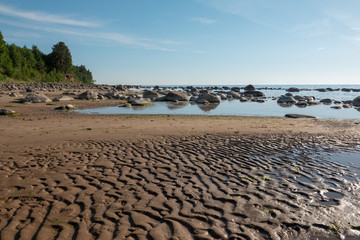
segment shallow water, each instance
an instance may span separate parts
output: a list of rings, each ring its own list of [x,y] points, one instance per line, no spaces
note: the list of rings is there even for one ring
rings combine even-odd
[[[155,102],[149,106],[127,108],[115,107],[108,107],[93,109],[76,110],[76,112],[83,114],[156,114],[179,115],[219,115],[242,116],[263,116],[282,117],[286,114],[290,113],[295,114],[301,114],[312,115],[321,118],[353,119],[360,119],[360,113],[357,109],[353,108],[336,110],[329,107],[334,105],[325,105],[309,106],[305,108],[300,108],[296,106],[286,107],[281,107],[275,100],[268,99],[265,103],[247,102],[243,103],[238,100],[227,101],[223,101],[219,104],[196,104],[192,102],[180,102],[176,103],[172,102]]]

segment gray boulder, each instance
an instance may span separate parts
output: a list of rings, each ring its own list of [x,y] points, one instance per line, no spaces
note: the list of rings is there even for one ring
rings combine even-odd
[[[319,101],[322,103],[328,105],[333,103],[333,100],[328,98],[327,99],[323,99]]]
[[[165,96],[165,100],[168,101],[188,101],[190,100],[190,96],[189,96],[184,92],[172,91],[174,92],[170,92]]]
[[[249,91],[245,91],[244,94],[246,96],[261,97],[265,97],[265,94],[263,92],[254,90],[247,90]]]
[[[146,99],[141,98],[139,99],[131,99],[127,102],[129,103],[133,106],[143,106],[150,105],[151,103],[150,101]]]
[[[297,101],[294,97],[290,96],[286,96],[282,95],[277,101],[277,103],[296,103]]]
[[[51,101],[57,102],[60,101],[70,101],[74,100],[74,98],[67,96],[60,96],[55,98]]]
[[[360,107],[360,96],[356,98],[352,101],[353,106],[358,107]]]
[[[248,85],[243,89],[246,91],[255,91],[256,90],[254,86],[250,84]]]
[[[21,102],[26,103],[38,103],[47,102],[51,102],[51,99],[50,99],[45,95],[41,93],[30,93],[32,94],[28,94],[24,99],[23,98]]]
[[[160,94],[158,92],[146,90],[143,92],[143,98],[146,98],[155,99],[160,97]]]
[[[290,92],[300,92],[300,89],[299,89],[295,87],[291,87],[285,91]]]
[[[88,91],[81,93],[78,97],[79,99],[84,100],[94,100],[98,99],[98,93],[94,91]]]
[[[201,99],[205,100],[210,103],[220,103],[221,101],[221,100],[220,96],[214,95],[216,94],[207,93],[203,92],[205,93],[201,93],[198,97],[197,101]]]

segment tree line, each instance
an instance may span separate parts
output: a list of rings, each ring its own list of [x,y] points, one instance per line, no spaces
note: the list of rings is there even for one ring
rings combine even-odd
[[[76,66],[72,64],[72,57],[69,49],[64,42],[60,42],[54,45],[50,54],[45,54],[39,50],[37,46],[33,45],[31,49],[27,48],[26,46],[22,47],[17,46],[14,44],[7,44],[4,40],[0,30],[0,80],[12,79],[26,81],[49,82],[61,82],[67,79],[70,80],[74,79],[82,83],[88,83],[93,84],[94,82],[91,72],[84,65]]]

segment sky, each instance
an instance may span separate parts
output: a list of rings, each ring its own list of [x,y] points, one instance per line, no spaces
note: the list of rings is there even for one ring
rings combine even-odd
[[[167,0],[76,0],[48,1],[40,0],[0,0],[0,29],[7,43],[30,47],[35,45],[46,54],[50,53],[54,44],[63,41],[70,48],[74,65],[84,65],[91,70],[97,84],[172,85],[241,85],[250,84],[259,85],[282,84],[294,85],[303,84],[360,84],[360,1],[356,0]]]

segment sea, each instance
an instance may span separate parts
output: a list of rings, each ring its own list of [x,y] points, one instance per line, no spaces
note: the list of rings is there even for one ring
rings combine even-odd
[[[193,102],[155,102],[148,106],[141,106],[128,108],[118,107],[107,107],[92,109],[87,109],[75,110],[80,114],[137,114],[190,115],[206,115],[241,116],[257,116],[282,117],[286,114],[302,114],[314,116],[323,119],[351,119],[360,120],[360,108],[348,108],[334,109],[333,106],[342,106],[342,104],[321,105],[309,106],[304,108],[294,105],[285,107],[279,105],[275,99],[287,93],[287,89],[291,87],[299,88],[302,91],[293,93],[293,95],[308,96],[313,96],[318,101],[328,98],[337,101],[346,101],[354,99],[360,95],[360,84],[355,85],[254,85],[254,87],[264,93],[266,97],[265,103],[251,102],[241,102],[238,100],[224,100],[219,104],[197,104]],[[201,88],[210,87],[238,87],[243,88],[247,85],[194,85],[193,87]],[[165,86],[159,86],[174,90],[180,90],[188,86],[174,85],[169,85]],[[142,86],[139,90],[151,89],[155,86]],[[322,92],[316,89],[328,89],[335,90]],[[217,91],[220,89],[215,89],[212,91]],[[241,92],[245,91],[242,88]]]

